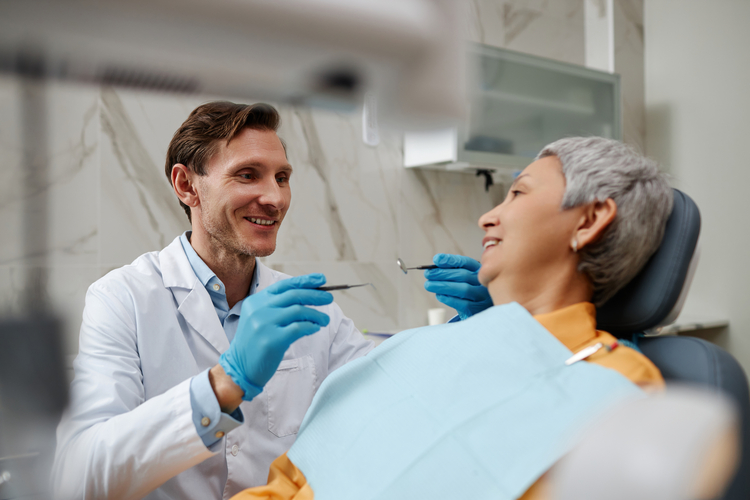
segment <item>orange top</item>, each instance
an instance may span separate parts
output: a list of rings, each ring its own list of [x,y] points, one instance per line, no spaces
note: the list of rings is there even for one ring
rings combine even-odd
[[[615,342],[617,338],[606,332],[596,330],[596,311],[593,303],[583,302],[549,313],[533,316],[537,321],[549,331],[574,354],[589,346],[600,342],[606,346]],[[628,347],[621,345],[610,352],[602,348],[585,360],[615,370],[647,391],[658,390],[664,387],[664,382],[660,372],[652,362],[642,354]],[[549,490],[550,485],[546,474],[541,477],[521,496],[519,500],[539,500],[552,497]]]
[[[553,312],[535,316],[536,320],[549,331],[562,343],[574,353],[599,342],[609,346],[616,341],[615,337],[606,332],[596,330],[595,307],[591,303],[583,302]],[[290,461],[285,453],[271,464],[267,485],[248,489],[234,496],[232,500],[314,500],[314,494],[303,473]],[[605,349],[601,349],[585,360],[616,371],[646,390],[656,390],[664,387],[664,381],[658,369],[645,356],[623,345],[609,352]],[[521,500],[537,500],[549,498],[549,483],[545,474],[522,495]]]
[[[587,302],[583,302],[549,313],[533,316],[537,321],[549,331],[564,345],[574,353],[599,342],[609,346],[617,340],[614,336],[606,332],[596,330],[596,311],[594,305]],[[616,371],[646,390],[656,390],[664,387],[664,381],[658,368],[647,358],[642,354],[630,348],[621,345],[609,353],[606,349],[601,349],[585,360]]]

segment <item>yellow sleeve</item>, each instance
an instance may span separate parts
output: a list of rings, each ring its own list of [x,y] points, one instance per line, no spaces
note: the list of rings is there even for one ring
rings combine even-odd
[[[286,453],[274,460],[270,467],[268,481],[268,485],[247,489],[232,497],[232,500],[313,500],[314,496],[313,492],[302,472],[291,462]]]

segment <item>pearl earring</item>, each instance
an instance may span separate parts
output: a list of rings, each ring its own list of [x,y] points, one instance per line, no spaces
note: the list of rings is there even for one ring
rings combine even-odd
[[[572,248],[575,254],[576,252],[577,254],[578,244],[577,239],[574,238],[572,241]]]

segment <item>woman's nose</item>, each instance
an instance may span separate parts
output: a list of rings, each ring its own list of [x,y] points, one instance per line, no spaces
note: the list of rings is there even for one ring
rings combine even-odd
[[[478,224],[481,229],[486,230],[499,224],[498,213],[500,205],[482,215],[478,220]]]

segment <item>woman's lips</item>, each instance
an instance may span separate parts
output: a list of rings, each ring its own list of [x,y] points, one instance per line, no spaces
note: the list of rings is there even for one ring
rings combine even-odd
[[[502,243],[502,240],[495,238],[489,237],[485,237],[483,240],[483,249],[486,250],[491,247],[494,246],[498,245]]]

